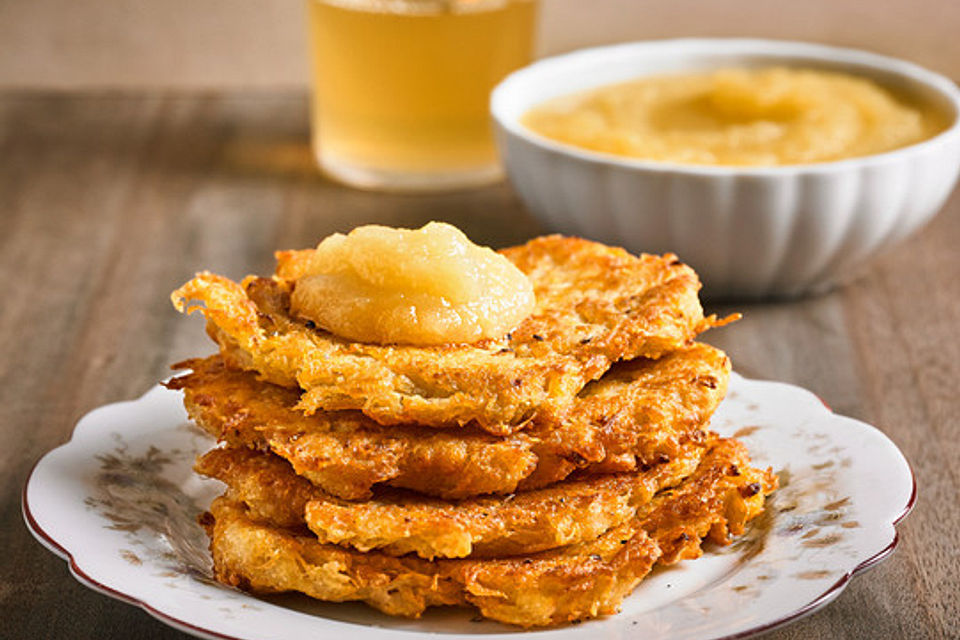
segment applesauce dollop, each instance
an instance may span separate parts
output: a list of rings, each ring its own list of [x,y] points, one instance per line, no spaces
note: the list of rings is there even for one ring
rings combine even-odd
[[[750,166],[772,166],[826,162],[889,151],[933,137],[948,126],[947,117],[930,106],[893,92],[866,77],[832,71],[778,67],[753,69],[737,68],[718,71],[644,77],[549,100],[525,113],[521,121],[527,128],[550,139],[587,149],[639,159],[683,164]]]
[[[432,222],[417,230],[399,229],[376,225],[360,226],[347,235],[335,234],[324,239],[311,254],[305,271],[296,279],[291,297],[291,308],[295,314],[338,336],[358,341],[384,344],[395,343],[426,346],[450,343],[469,343],[484,339],[502,337],[533,312],[535,301],[533,287],[527,276],[502,255],[473,243],[456,227],[443,223]]]

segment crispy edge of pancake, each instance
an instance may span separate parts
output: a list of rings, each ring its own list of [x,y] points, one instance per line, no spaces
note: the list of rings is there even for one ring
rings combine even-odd
[[[657,561],[668,564],[701,556],[704,538],[724,545],[763,510],[765,496],[776,488],[776,475],[750,467],[746,448],[736,440],[722,439],[705,455],[696,472],[675,489],[659,493],[634,519],[603,534],[594,540],[528,556],[494,559],[442,559],[430,561],[413,556],[396,557],[374,551],[365,553],[319,542],[312,535],[255,521],[241,504],[225,498],[217,498],[204,522],[210,537],[216,578],[225,584],[257,593],[299,591],[320,600],[338,601],[361,600],[390,615],[418,617],[427,606],[472,604],[487,618],[525,627],[550,626],[614,613],[626,595],[643,579]]]
[[[460,501],[444,501],[401,490],[381,491],[368,501],[352,502],[332,497],[295,473],[288,463],[275,455],[236,448],[213,449],[198,460],[194,470],[228,484],[231,498],[243,502],[258,519],[283,527],[308,526],[320,540],[365,551],[377,549],[390,555],[416,554],[423,558],[494,557],[528,554],[590,540],[628,520],[661,489],[674,486],[694,472],[707,446],[693,445],[672,460],[640,472],[572,479],[545,488],[496,498],[476,498]]]
[[[659,359],[618,364],[609,375],[589,385],[561,425],[537,424],[528,431],[501,439],[468,428],[454,432],[405,426],[382,427],[358,412],[321,412],[308,417],[293,409],[298,397],[296,391],[256,380],[254,374],[229,368],[220,356],[186,361],[174,366],[193,369],[192,373],[172,379],[166,386],[184,391],[184,403],[192,419],[213,436],[232,445],[272,451],[291,462],[297,472],[330,493],[346,499],[368,498],[374,485],[383,483],[449,499],[538,488],[560,480],[579,469],[600,472],[626,472],[671,459],[688,441],[701,439],[708,419],[722,399],[729,374],[729,359],[719,350],[697,343]]]
[[[688,442],[701,440],[712,415],[726,394],[731,368],[730,360],[723,351],[702,343],[694,343],[655,360],[641,359],[616,364],[601,378],[588,384],[581,392],[566,418],[560,422],[547,421],[534,425],[526,433],[534,439],[533,451],[539,461],[533,472],[519,483],[518,488],[524,490],[548,485],[562,479],[577,469],[588,469],[596,473],[631,471],[676,457]]]
[[[208,318],[208,332],[224,349],[243,352],[233,361],[277,384],[305,389],[298,408],[306,412],[358,409],[382,424],[413,423],[441,428],[474,422],[498,436],[522,429],[536,413],[563,415],[583,385],[601,375],[615,361],[643,356],[655,358],[687,343],[701,331],[719,323],[714,317],[704,318],[697,295],[700,284],[695,272],[671,255],[634,257],[623,250],[575,238],[548,236],[502,252],[532,279],[538,300],[535,312],[506,337],[471,344],[430,347],[364,344],[343,340],[289,315],[289,295],[305,252],[278,252],[278,276],[273,279],[248,277],[242,285],[211,273],[201,273],[170,295],[176,309],[187,314],[198,310]]]
[[[445,497],[460,497],[490,493],[510,493],[521,479],[531,473],[538,458],[532,453],[530,439],[521,435],[498,438],[482,432],[446,431],[414,427],[383,427],[358,412],[318,413],[309,417],[293,409],[299,395],[293,390],[258,381],[252,373],[230,369],[219,356],[182,362],[174,367],[193,369],[191,373],[169,380],[166,387],[183,391],[185,408],[196,424],[221,441],[231,445],[272,452],[289,461],[297,472],[325,491],[345,499],[369,498],[373,485],[383,483]]]

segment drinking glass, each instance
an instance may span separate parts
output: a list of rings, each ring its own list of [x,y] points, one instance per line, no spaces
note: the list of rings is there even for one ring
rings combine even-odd
[[[308,0],[312,65],[312,147],[320,168],[333,178],[356,187],[391,190],[439,190],[478,185],[498,180],[502,175],[493,140],[488,107],[489,92],[505,75],[531,61],[538,4],[535,0]]]

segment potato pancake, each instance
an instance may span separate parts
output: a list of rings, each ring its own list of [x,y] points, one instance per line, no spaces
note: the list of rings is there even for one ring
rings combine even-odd
[[[667,564],[699,556],[704,538],[723,544],[763,510],[764,497],[777,486],[773,474],[750,467],[746,449],[738,441],[726,439],[715,443],[694,473],[674,490],[661,492],[631,520],[590,541],[522,557],[483,559],[440,559],[429,561],[412,555],[397,557],[376,551],[362,552],[319,542],[311,533],[258,522],[242,504],[220,497],[203,520],[210,535],[216,576],[219,581],[257,593],[299,591],[320,600],[338,601],[361,600],[390,615],[417,617],[429,606],[472,604],[487,618],[525,627],[548,626],[614,613],[625,596],[643,579],[657,561]]]
[[[499,436],[523,430],[539,416],[564,417],[584,384],[599,377],[616,361],[642,357],[657,358],[688,343],[700,332],[721,322],[712,317],[704,318],[697,294],[701,285],[694,271],[672,255],[635,257],[623,250],[580,239],[549,235],[501,252],[531,279],[537,300],[535,311],[512,332],[498,339],[430,347],[367,344],[345,340],[290,314],[290,295],[312,250],[279,252],[275,278],[248,277],[240,284],[213,274],[203,272],[172,294],[173,304],[182,312],[201,311],[207,318],[209,332],[234,365],[257,372],[264,380],[305,390],[296,407],[309,415],[318,411],[359,410],[379,423],[447,427],[473,424]]]
[[[184,402],[193,421],[216,437],[230,444],[272,452],[289,461],[297,472],[332,495],[347,499],[361,499],[371,495],[371,487],[382,483],[444,498],[458,498],[542,487],[562,479],[579,469],[610,472],[631,471],[673,458],[688,441],[702,438],[706,424],[725,393],[730,367],[729,359],[720,350],[696,343],[655,360],[641,359],[616,365],[607,375],[584,388],[566,417],[558,424],[545,417],[521,433],[499,438],[476,429],[440,430],[404,425],[384,427],[356,411],[319,412],[309,417],[294,409],[300,395],[294,390],[257,380],[254,374],[227,367],[221,356],[191,360],[175,366],[194,370],[167,383],[168,388],[184,390]]]
[[[220,480],[230,487],[230,498],[244,503],[258,519],[283,527],[308,526],[320,540],[365,551],[377,548],[390,555],[416,554],[424,558],[490,557],[528,554],[593,539],[629,519],[661,489],[677,485],[694,471],[708,445],[692,444],[679,457],[640,472],[582,477],[564,481],[545,488],[500,497],[445,501],[404,490],[383,490],[367,501],[352,502],[333,497],[294,473],[290,465],[275,455],[237,448],[216,448],[200,458],[194,468],[200,473]]]

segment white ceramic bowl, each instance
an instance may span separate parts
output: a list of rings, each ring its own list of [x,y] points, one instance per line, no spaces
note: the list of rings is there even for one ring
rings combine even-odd
[[[861,51],[805,43],[748,39],[683,39],[633,43],[590,49],[541,60],[508,76],[493,92],[490,105],[509,178],[527,207],[551,229],[625,247],[634,252],[674,252],[700,272],[706,297],[741,298],[788,297],[822,291],[853,276],[868,257],[917,230],[938,211],[954,186],[960,167],[960,91],[951,80],[910,63]],[[912,93],[951,114],[952,126],[935,138],[890,152],[835,162],[766,168],[693,166],[634,160],[557,143],[532,132],[519,123],[526,110],[552,97],[649,74],[715,69],[723,66],[800,66],[848,71]]]

